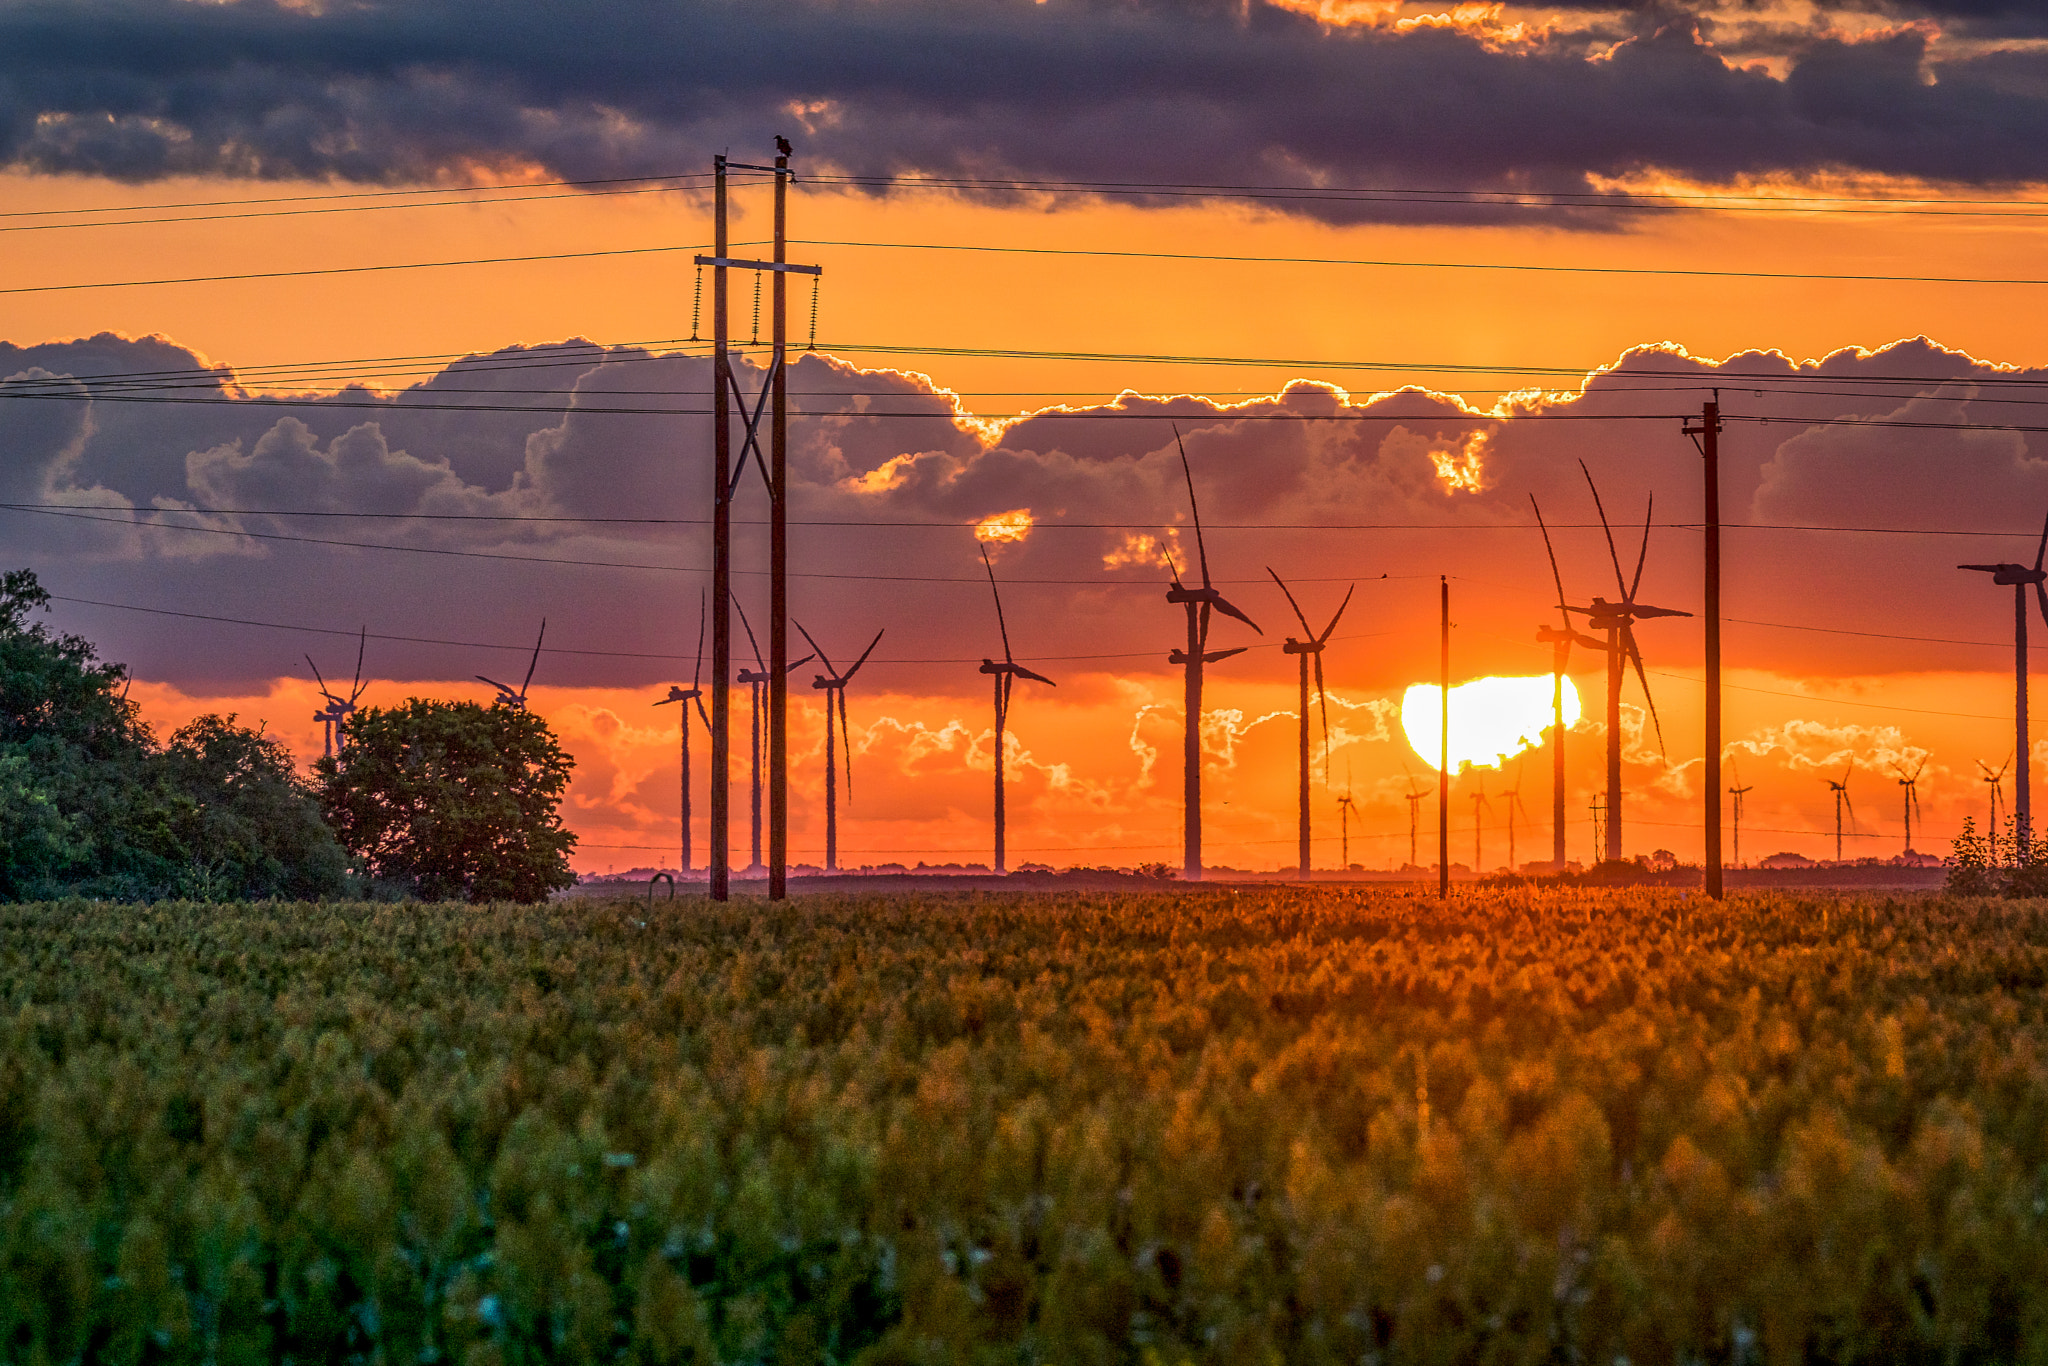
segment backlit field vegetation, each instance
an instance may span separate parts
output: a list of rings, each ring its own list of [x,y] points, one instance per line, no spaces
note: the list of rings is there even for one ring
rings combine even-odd
[[[1475,893],[1447,908],[1389,892],[1265,890],[1032,898],[806,898],[788,907],[571,903],[546,907],[48,904],[0,907],[0,1355],[9,1361],[845,1361],[1012,1362],[2041,1360],[2048,1352],[2048,920],[2037,903],[1742,900],[1722,909],[1679,894]]]

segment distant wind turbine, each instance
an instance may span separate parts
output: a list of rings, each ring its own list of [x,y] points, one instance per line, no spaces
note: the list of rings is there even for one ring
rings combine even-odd
[[[309,653],[305,657],[316,678],[316,683],[327,704],[323,709],[314,713],[313,719],[323,724],[325,756],[332,759],[345,742],[344,722],[357,708],[357,703],[365,687],[361,675],[366,639],[366,625],[359,633],[359,649],[354,678],[348,696],[344,699],[329,689]],[[123,701],[126,695],[126,687],[124,683]]]
[[[1981,760],[1976,761],[1984,782],[1990,787],[1990,817],[1991,823],[1986,832],[1987,848],[1994,849],[2003,801],[2002,782],[2013,761],[2013,755],[2009,755],[2007,760],[1995,771]]]
[[[506,705],[518,711],[525,711],[527,707],[527,690],[535,671],[547,620],[543,618],[525,677],[520,687],[516,692],[508,686],[482,675],[475,676],[498,690],[494,703]]]
[[[1849,797],[1847,784],[1853,770],[1853,760],[1839,780],[1827,780],[1835,800],[1836,846],[1836,863],[1843,863],[1844,811],[1846,807],[1850,824],[1854,823],[1853,805]]]
[[[1919,808],[1917,793],[1917,782],[1927,763],[1928,758],[1924,757],[1909,775],[1901,764],[1893,764],[1899,776],[1897,780],[1902,791],[1904,826],[1904,854],[1909,857],[1914,853],[1912,842],[1913,817]]]
[[[1403,795],[1409,806],[1410,822],[1410,855],[1409,866],[1417,868],[1419,855],[1418,844],[1418,803],[1436,791],[1434,787],[1426,788],[1418,788],[1412,773],[1408,773],[1404,763],[1404,774],[1407,778],[1410,790]]]
[[[1740,828],[1745,795],[1753,790],[1753,785],[1741,785],[1739,770],[1731,768],[1736,782],[1727,789],[1731,797],[1733,842],[1731,850],[1733,866],[1742,867],[1739,850]]]
[[[1205,650],[1212,610],[1234,618],[1264,634],[1251,618],[1224,599],[1211,580],[1191,469],[1176,426],[1174,432],[1188,489],[1203,586],[1194,590],[1184,586],[1169,556],[1171,586],[1166,596],[1167,602],[1185,606],[1188,647],[1170,652],[1169,662],[1185,666],[1184,797],[1184,879],[1197,881],[1202,877],[1201,734],[1203,667],[1242,652],[1247,646],[1212,652]]]
[[[1539,641],[1553,646],[1553,724],[1551,729],[1553,862],[1562,872],[1567,856],[1565,807],[1566,797],[1566,776],[1564,698],[1564,682],[1572,645],[1576,643],[1604,652],[1607,647],[1602,641],[1579,632],[1573,627],[1554,551],[1538,505],[1532,493],[1531,502],[1541,529],[1557,592],[1556,606],[1560,613],[1560,627],[1538,625],[1537,636]]]
[[[1057,687],[1053,680],[1016,663],[1012,654],[999,592],[985,544],[981,550],[995,603],[1004,651],[1004,661],[1000,665],[985,656],[978,671],[992,676],[995,720],[993,765],[994,771],[994,871],[998,874],[1006,873],[1006,726],[1014,680],[1022,677]]]
[[[679,712],[680,756],[680,871],[684,874],[691,872],[692,854],[691,757],[688,718],[693,704],[708,733],[711,724],[702,701],[701,677],[707,613],[705,598],[700,593],[700,632],[692,685],[687,690],[675,685],[670,686],[668,696],[652,705],[681,704]]]
[[[852,796],[852,768],[849,730],[846,718],[845,689],[877,646],[884,633],[881,629],[852,666],[841,675],[817,642],[798,622],[797,627],[828,672],[814,677],[813,688],[825,692],[826,731],[825,740],[826,778],[826,872],[837,872],[837,792],[834,745],[834,711],[836,699],[839,742],[845,746],[845,783],[849,804]]]
[[[1348,588],[1344,598],[1324,629],[1319,633],[1312,628],[1287,584],[1268,566],[1268,574],[1281,589],[1303,629],[1303,638],[1286,637],[1282,652],[1299,658],[1298,794],[1299,875],[1306,880],[1311,876],[1311,847],[1309,678],[1311,658],[1323,732],[1325,783],[1329,783],[1329,729],[1322,655],[1356,588]]]
[[[767,734],[764,724],[766,709],[764,700],[772,675],[762,658],[759,645],[738,599],[735,595],[731,601],[739,616],[757,665],[755,670],[736,670],[736,681],[747,684],[750,690],[750,763],[751,869],[762,869],[762,814],[763,776],[767,761]],[[792,672],[813,657],[808,655],[785,665],[785,674]]]
[[[2048,570],[2044,570],[2044,559],[2048,559],[2048,521],[2044,521],[2044,528],[2033,567],[2011,563],[1960,565],[1959,569],[1992,573],[1994,585],[2014,587],[2015,693],[2015,755],[2019,765],[2015,778],[2014,815],[2016,855],[2023,863],[2030,839],[2030,780],[2031,758],[2028,715],[2027,588],[2032,587],[2044,622],[2048,622]]]

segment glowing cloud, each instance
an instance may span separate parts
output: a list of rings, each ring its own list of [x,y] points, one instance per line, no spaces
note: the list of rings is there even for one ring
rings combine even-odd
[[[1034,524],[1034,519],[1028,507],[990,515],[976,524],[974,530],[976,539],[985,543],[1009,543],[1022,542],[1029,534]]]
[[[1431,449],[1428,453],[1437,477],[1447,493],[1463,492],[1478,493],[1485,489],[1485,457],[1492,438],[1491,431],[1481,430],[1468,435],[1459,447],[1446,449]]]
[[[1552,677],[1548,674],[1528,677],[1485,677],[1451,688],[1449,757],[1454,769],[1464,766],[1500,767],[1505,760],[1541,742],[1552,722]],[[1440,744],[1441,692],[1437,685],[1420,684],[1409,687],[1402,699],[1402,728],[1414,752],[1434,769],[1438,763]],[[1580,698],[1570,677],[1563,679],[1563,710],[1567,728],[1577,722],[1581,714]]]

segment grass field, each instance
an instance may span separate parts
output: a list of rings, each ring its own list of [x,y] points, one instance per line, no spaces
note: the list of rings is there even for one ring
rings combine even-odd
[[[1017,897],[812,897],[784,906],[580,902],[541,907],[52,904],[0,907],[0,1358],[10,1361],[1224,1362],[2013,1361],[2048,1358],[2048,913],[2037,903],[1755,898],[1717,907],[1679,893],[1467,893],[1447,907],[1399,892],[1338,888]]]

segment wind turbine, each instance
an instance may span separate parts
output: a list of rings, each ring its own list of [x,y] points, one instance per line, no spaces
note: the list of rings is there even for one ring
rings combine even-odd
[[[847,796],[850,803],[852,793],[850,737],[846,716],[845,689],[876,647],[884,632],[880,630],[852,666],[842,674],[837,673],[829,657],[798,621],[798,629],[828,671],[825,675],[814,676],[813,688],[825,691],[826,732],[825,741],[826,776],[826,872],[837,872],[837,788],[834,745],[834,714],[835,698],[838,716],[838,740],[845,747]]]
[[[2048,559],[2048,521],[2044,521],[2043,533],[2033,567],[2010,563],[1960,565],[1960,569],[1992,573],[1994,585],[2014,587],[2015,679],[2015,755],[2019,761],[2014,805],[2016,858],[2023,864],[2030,838],[2030,785],[2031,753],[2029,741],[2026,589],[2032,585],[2044,622],[2048,622],[2048,570],[2043,570],[2044,559]]]
[[[668,696],[652,705],[682,704],[679,714],[680,752],[680,873],[687,874],[691,870],[692,854],[691,765],[688,718],[693,703],[708,732],[711,724],[702,701],[701,677],[707,613],[705,598],[700,593],[700,632],[692,685],[686,690],[671,684]]]
[[[2007,759],[1995,772],[1981,760],[1976,761],[1982,775],[1982,780],[1990,786],[1990,816],[1991,824],[1986,833],[1987,848],[1996,849],[1996,835],[2000,811],[2003,804],[2002,784],[2006,773],[2010,767],[2014,756],[2010,754]]]
[[[1602,524],[1620,595],[1619,602],[1595,596],[1586,607],[1564,607],[1564,611],[1584,614],[1591,629],[1606,632],[1607,668],[1606,724],[1607,734],[1604,862],[1622,857],[1622,807],[1620,698],[1625,662],[1635,668],[1662,749],[1664,739],[1633,628],[1638,619],[1693,615],[1685,611],[1640,604],[1636,599],[1645,565],[1655,499],[1649,499],[1637,567],[1632,580],[1624,576],[1608,520],[1590,471],[1580,462]]]
[[[1024,677],[1056,687],[1053,680],[1017,664],[1013,658],[999,593],[987,549],[983,544],[981,552],[995,602],[1005,655],[1003,663],[997,664],[985,656],[978,671],[992,676],[995,722],[993,753],[994,783],[994,871],[998,874],[1006,873],[1006,726],[1012,688],[1017,677]],[[850,781],[850,753],[848,767]]]
[[[1917,781],[1925,767],[1928,758],[1924,757],[1909,776],[1902,765],[1895,763],[1894,768],[1899,773],[1898,783],[1902,789],[1905,837],[1903,853],[1907,856],[1912,856],[1912,823],[1914,814],[1919,808],[1917,796]]]
[[[1553,649],[1553,723],[1551,739],[1552,781],[1553,862],[1561,872],[1566,864],[1566,835],[1565,804],[1566,796],[1565,725],[1563,701],[1564,680],[1572,644],[1578,643],[1597,650],[1606,650],[1604,643],[1573,628],[1554,551],[1538,505],[1532,493],[1531,502],[1541,529],[1557,592],[1556,606],[1560,612],[1560,627],[1538,625],[1537,641],[1551,644]]]
[[[1185,666],[1184,803],[1184,878],[1193,881],[1202,877],[1201,776],[1200,731],[1204,666],[1243,652],[1246,646],[1207,653],[1206,644],[1212,610],[1240,620],[1262,635],[1262,630],[1248,616],[1225,600],[1212,585],[1191,471],[1176,425],[1173,429],[1188,489],[1203,585],[1197,589],[1185,588],[1169,556],[1171,584],[1165,600],[1186,607],[1187,648],[1170,652],[1169,662]]]
[[[1519,795],[1519,790],[1523,770],[1518,766],[1515,787],[1504,794],[1506,806],[1509,854],[1508,861],[1508,868],[1511,874],[1516,868],[1516,835],[1515,818],[1518,812],[1526,819],[1527,813]]]
[[[1753,785],[1740,785],[1739,770],[1733,770],[1736,785],[1732,785],[1727,789],[1731,796],[1733,841],[1731,850],[1733,864],[1738,868],[1742,866],[1739,851],[1740,826],[1744,796],[1753,789]]]
[[[482,675],[476,677],[496,688],[499,694],[493,703],[506,705],[518,711],[525,711],[527,707],[526,693],[536,667],[547,620],[543,617],[526,676],[516,692],[508,686]]]
[[[333,758],[346,739],[341,725],[356,709],[356,705],[366,685],[362,681],[361,672],[366,642],[366,625],[359,632],[359,649],[354,678],[347,698],[343,699],[328,688],[309,653],[305,657],[315,676],[320,691],[328,705],[313,715],[313,719],[323,724],[325,757]]]
[[[1407,773],[1404,763],[1404,773],[1408,779],[1410,791],[1403,795],[1409,805],[1410,817],[1410,867],[1417,867],[1418,849],[1417,839],[1418,823],[1418,803],[1435,791],[1434,787],[1417,789],[1412,773]]]
[[[1847,783],[1853,769],[1853,761],[1846,769],[1841,780],[1827,780],[1835,800],[1836,846],[1836,861],[1839,865],[1843,860],[1843,814],[1846,806],[1850,823],[1854,824],[1853,804],[1848,796]]]
[[[1309,681],[1312,658],[1315,686],[1323,722],[1325,783],[1329,783],[1329,733],[1322,653],[1349,603],[1356,586],[1349,588],[1339,607],[1321,634],[1314,631],[1287,585],[1269,566],[1267,571],[1285,595],[1303,629],[1303,638],[1286,637],[1282,652],[1299,658],[1298,799],[1298,832],[1300,875],[1304,880],[1311,876],[1310,758]]]
[[[756,670],[737,670],[736,681],[749,685],[751,726],[750,757],[751,870],[762,868],[762,814],[763,774],[767,759],[767,736],[763,726],[764,714],[764,693],[773,676],[761,656],[759,644],[735,595],[732,602],[739,615],[757,664]],[[785,665],[785,674],[792,672],[813,657],[808,656]]]
[[[1356,803],[1352,795],[1347,776],[1347,789],[1337,800],[1340,817],[1341,841],[1341,858],[1343,870],[1350,871],[1351,864],[1348,854],[1348,823],[1356,811]]]
[[[1480,789],[1470,795],[1474,805],[1474,847],[1475,853],[1473,870],[1474,876],[1483,876],[1482,832],[1483,828],[1482,813],[1491,809],[1491,803],[1483,789],[1483,777],[1480,777]]]

